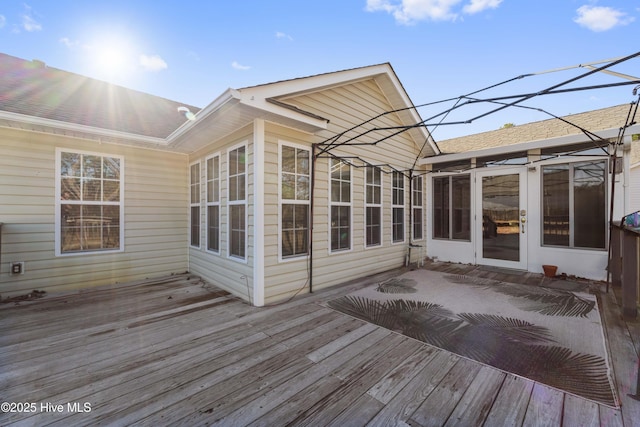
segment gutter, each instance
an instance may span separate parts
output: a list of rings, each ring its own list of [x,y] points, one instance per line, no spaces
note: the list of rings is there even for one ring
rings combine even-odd
[[[4,120],[43,127],[49,127],[69,131],[83,133],[103,137],[117,139],[122,139],[156,145],[166,145],[168,141],[164,138],[153,137],[106,129],[54,120],[16,113],[0,111],[0,120]]]

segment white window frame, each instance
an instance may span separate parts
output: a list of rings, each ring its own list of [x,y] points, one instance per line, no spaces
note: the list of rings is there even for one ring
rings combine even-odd
[[[310,236],[308,235],[306,252],[287,256],[283,256],[282,235],[283,237],[283,205],[306,205],[308,209],[308,213],[307,232],[309,233],[310,224],[311,220],[310,216],[311,204],[311,174],[312,150],[306,146],[285,141],[279,141],[278,152],[278,237],[278,256],[279,262],[287,262],[301,259],[305,259],[309,257],[310,241]],[[293,199],[283,198],[282,187],[283,165],[282,157],[283,147],[292,148],[296,150],[296,160],[297,158],[297,150],[303,150],[308,153],[309,165],[309,174],[300,174],[297,170],[297,161],[296,164],[296,170],[293,174],[296,178],[305,176],[308,178],[309,192],[309,196],[307,200],[297,198],[297,192]]]
[[[412,240],[417,241],[424,240],[425,230],[424,203],[424,181],[423,176],[420,175],[412,177],[411,193],[412,191],[411,204],[411,220]],[[416,237],[415,232],[415,211],[419,211],[419,214],[421,221],[420,237]],[[420,190],[416,192],[416,182],[420,182]],[[419,203],[416,203],[416,199],[419,194],[420,199]]]
[[[391,203],[392,207],[391,224],[391,240],[392,244],[401,244],[405,243],[406,239],[406,208],[405,204],[406,196],[406,188],[405,177],[403,173],[398,171],[393,171],[391,178]],[[394,221],[394,213],[395,209],[402,209],[402,240],[394,240],[395,225],[393,221]],[[402,191],[402,204],[395,203],[395,191]],[[400,175],[402,179],[402,187],[396,187],[394,178],[396,174]]]
[[[226,176],[227,182],[227,257],[233,260],[240,262],[247,263],[248,257],[248,174],[249,162],[248,143],[244,142],[231,147],[227,151],[226,159],[227,163],[227,172]],[[244,206],[244,257],[237,255],[231,253],[233,235],[231,210],[235,206]],[[230,157],[232,152],[244,147],[245,161],[245,169],[243,174],[231,175],[231,164]],[[231,177],[244,175],[244,199],[232,200]]]
[[[55,190],[56,194],[55,207],[55,215],[54,219],[55,227],[54,239],[55,243],[55,256],[67,257],[68,256],[74,256],[95,255],[113,253],[124,252],[125,248],[124,240],[125,222],[124,218],[125,182],[125,161],[124,156],[98,152],[77,150],[58,147],[55,152]],[[78,201],[78,204],[83,205],[119,206],[119,247],[112,249],[96,249],[68,252],[63,252],[61,247],[62,239],[62,216],[61,211],[62,187],[61,183],[62,177],[61,169],[62,157],[62,153],[69,153],[94,156],[114,158],[119,160],[119,202],[90,202]]]
[[[206,234],[206,250],[211,253],[219,255],[221,251],[221,202],[221,175],[222,159],[220,153],[218,152],[205,158],[206,188],[206,194],[205,203],[206,207],[205,214]],[[218,231],[217,236],[218,246],[217,250],[211,249],[209,244],[210,238],[210,216],[209,209],[211,207],[218,207]],[[217,158],[218,167],[217,176],[209,176],[209,161],[213,162]],[[210,196],[209,186],[213,186],[213,200],[209,200]],[[216,190],[218,195],[217,200],[215,198]]]
[[[328,172],[329,194],[328,230],[328,246],[329,254],[340,254],[352,251],[353,249],[353,169],[350,164],[339,159],[334,158],[330,158]],[[331,225],[332,219],[332,208],[335,206],[340,206],[349,207],[349,248],[332,250],[332,229]],[[334,162],[343,163],[349,168],[349,174],[350,178],[349,183],[349,202],[338,201],[334,203],[332,195],[332,178],[331,170]]]
[[[604,211],[606,220],[604,227],[604,240],[605,244],[604,248],[596,248],[575,246],[575,236],[577,232],[575,229],[575,200],[574,171],[577,164],[588,162],[604,162],[604,181],[605,201],[609,200],[610,187],[611,183],[610,179],[610,163],[606,157],[598,156],[586,156],[577,161],[569,161],[566,157],[540,163],[540,209],[544,209],[544,166],[568,165],[569,177],[568,185],[569,191],[569,245],[553,245],[544,243],[544,215],[540,215],[540,246],[544,248],[556,248],[577,251],[581,250],[588,251],[606,251],[609,247],[608,236],[609,238],[608,228],[607,224],[610,222],[608,204],[604,205]]]
[[[372,166],[366,166],[364,169],[365,173],[364,182],[364,227],[364,243],[365,249],[377,248],[383,245],[384,228],[383,225],[384,221],[383,206],[384,195],[383,190],[384,175],[382,170],[380,167]],[[378,208],[379,212],[379,243],[375,244],[367,244],[368,232],[368,208]],[[377,187],[379,190],[379,203],[369,202],[368,199],[368,190],[370,186],[374,191]],[[370,168],[379,174],[379,180],[380,184],[370,183],[368,181],[368,173]]]
[[[202,211],[202,172],[201,161],[197,160],[189,164],[189,247],[196,249],[200,249],[202,246],[202,229],[201,225]],[[197,245],[193,244],[193,231],[194,227],[193,220],[193,209],[198,208],[198,222],[197,226],[198,234],[198,241]],[[198,181],[194,183],[193,180],[193,168],[197,166],[197,177]],[[193,197],[194,193],[194,188],[197,194],[195,202]]]

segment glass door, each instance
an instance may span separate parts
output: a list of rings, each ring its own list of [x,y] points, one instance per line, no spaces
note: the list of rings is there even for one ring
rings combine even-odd
[[[526,183],[526,169],[519,168],[499,171],[486,170],[476,173],[476,258],[478,264],[488,265],[518,269],[527,269],[527,236]]]

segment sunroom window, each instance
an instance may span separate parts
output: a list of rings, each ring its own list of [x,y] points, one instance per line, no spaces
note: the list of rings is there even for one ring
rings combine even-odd
[[[543,245],[560,246],[575,248],[606,249],[607,213],[606,190],[607,160],[602,160],[548,165],[542,166],[543,186],[542,198],[543,218]]]
[[[289,258],[307,255],[309,248],[308,236],[309,232],[310,190],[310,150],[281,144],[281,187],[280,191],[281,203],[281,258]]]

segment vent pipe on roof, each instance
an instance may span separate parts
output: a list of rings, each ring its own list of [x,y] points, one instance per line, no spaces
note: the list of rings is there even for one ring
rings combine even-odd
[[[37,68],[46,68],[46,63],[43,61],[37,59],[33,59],[32,62],[36,67]]]

